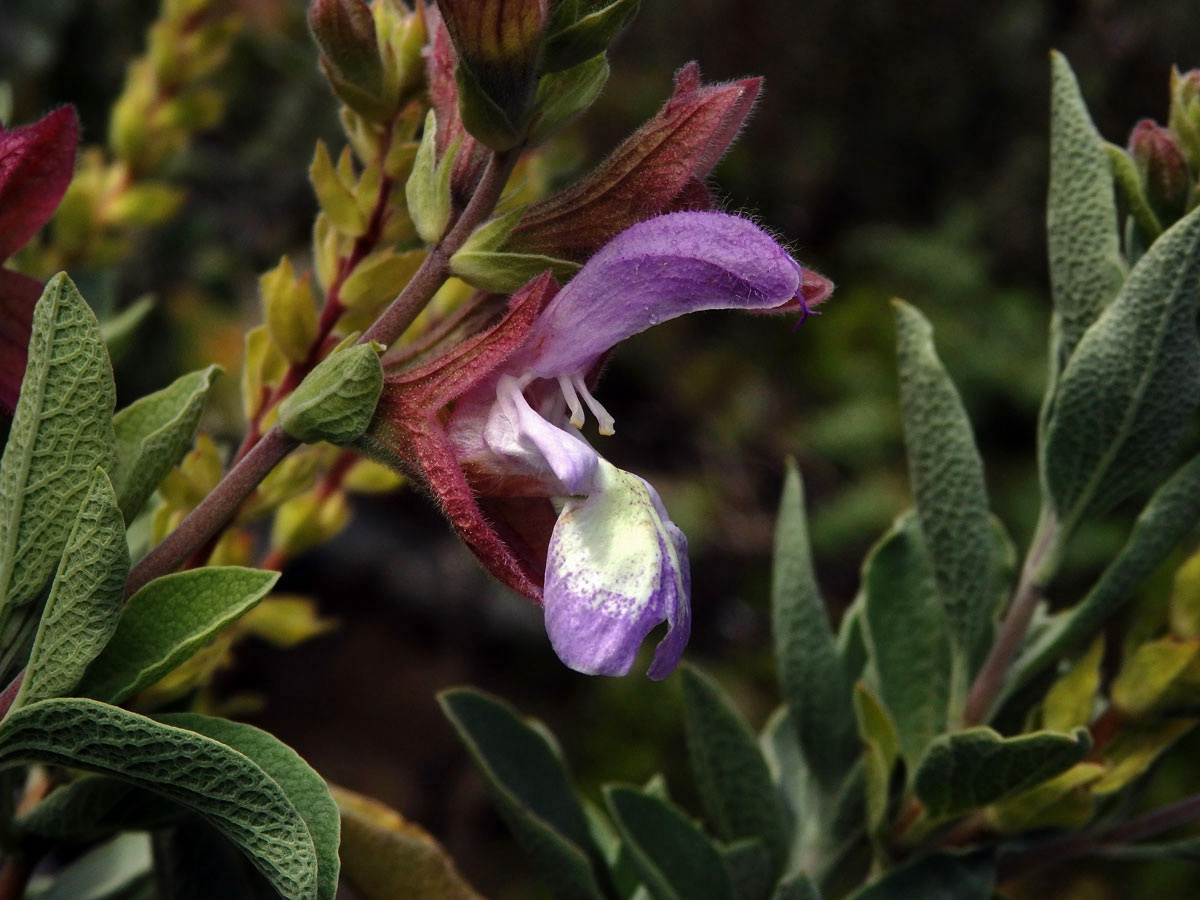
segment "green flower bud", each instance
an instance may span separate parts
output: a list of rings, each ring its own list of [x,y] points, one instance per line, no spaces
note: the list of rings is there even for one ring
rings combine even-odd
[[[340,445],[349,443],[363,434],[369,424],[382,390],[383,374],[378,345],[367,343],[333,353],[314,368],[295,391],[279,405],[279,423],[286,434],[304,443],[324,441]]]

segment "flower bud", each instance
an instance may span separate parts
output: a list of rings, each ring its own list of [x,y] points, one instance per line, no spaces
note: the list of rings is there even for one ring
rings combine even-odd
[[[1166,225],[1178,219],[1184,213],[1189,190],[1189,174],[1182,149],[1172,133],[1148,118],[1137,123],[1130,136],[1129,147],[1148,200],[1162,223]]]
[[[377,345],[367,344],[358,345],[332,354],[314,368],[295,391],[279,405],[279,421],[286,434],[305,443],[324,441],[340,445],[353,441],[366,430],[379,399],[383,384],[383,373]]]
[[[1172,69],[1170,82],[1171,96],[1169,119],[1169,128],[1176,138],[1185,156],[1193,170],[1200,170],[1200,70],[1193,70],[1181,75],[1177,69]]]
[[[379,52],[374,20],[370,7],[364,0],[313,0],[308,11],[308,22],[314,38],[321,52],[321,65],[334,91],[344,103],[369,118],[377,118],[386,112],[382,98],[383,82],[383,65]]]

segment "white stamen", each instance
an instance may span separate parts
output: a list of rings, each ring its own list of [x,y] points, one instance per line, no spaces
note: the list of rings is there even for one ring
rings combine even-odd
[[[558,382],[564,398],[571,413],[570,423],[578,429],[582,429],[585,420],[584,411],[571,380],[569,376],[558,376]]]
[[[599,402],[592,395],[587,387],[583,373],[579,373],[570,376],[570,380],[587,406],[597,418],[599,434],[607,436],[614,434],[615,420]],[[568,405],[572,398],[568,397]]]

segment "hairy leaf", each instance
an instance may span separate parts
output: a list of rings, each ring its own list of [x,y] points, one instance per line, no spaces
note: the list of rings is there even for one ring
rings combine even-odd
[[[789,838],[787,815],[780,795],[772,782],[766,763],[753,735],[717,685],[693,666],[684,666],[683,671],[683,689],[687,742],[692,769],[708,819],[717,834],[728,842],[742,838],[760,838],[778,867],[784,862]]]
[[[565,766],[541,730],[525,722],[505,703],[472,689],[456,689],[439,694],[439,702],[482,773],[492,797],[517,840],[534,861],[553,896],[559,900],[601,900],[603,895],[596,881],[596,873],[604,870],[604,861],[593,842],[583,810],[572,787]]]
[[[140,398],[118,413],[113,420],[117,443],[117,462],[112,474],[112,480],[126,521],[131,521],[169,471],[180,462],[190,446],[213,381],[221,369],[215,365],[181,377],[164,389]]]
[[[126,577],[130,563],[123,520],[112,485],[103,469],[97,468],[72,530],[69,535],[40,622],[21,687],[12,708],[69,693],[78,683],[85,671],[111,638],[120,616]]]
[[[1200,283],[1200,209],[1187,216],[1162,235],[1135,266],[1118,295],[1083,336],[1062,375],[1046,432],[1044,481],[1064,532],[1069,534],[1085,514],[1099,512],[1128,497],[1171,462],[1200,396],[1200,347],[1196,326],[1197,290]]]
[[[286,900],[315,900],[317,894],[318,857],[308,827],[279,784],[245,755],[217,741],[90,699],[51,699],[14,711],[0,725],[0,768],[33,764],[59,765],[110,775],[157,792],[199,813],[240,848]]]
[[[176,667],[262,599],[278,579],[279,573],[234,567],[206,567],[167,575],[148,583],[129,599],[110,642],[88,669],[79,687],[79,694],[118,703],[152,684]]]
[[[97,467],[111,470],[116,456],[114,431],[111,422],[115,393],[111,367],[93,314],[65,273],[50,279],[35,309],[29,359],[13,423],[0,467],[0,640],[10,653],[25,607],[36,599],[51,577]]]
[[[1089,734],[1081,728],[1071,735],[1043,731],[1005,739],[990,728],[980,727],[945,735],[932,745],[918,767],[914,780],[916,791],[931,817],[935,819],[963,813],[989,804],[1032,787],[1062,773],[1084,758],[1091,745]]]
[[[654,900],[734,900],[733,887],[717,849],[696,825],[669,802],[632,787],[613,785],[605,788],[606,802],[647,888]]]
[[[789,462],[776,528],[772,574],[773,629],[781,688],[807,762],[820,781],[832,790],[856,758],[858,747],[852,704],[851,683],[845,671],[814,574],[801,479],[794,462]]]

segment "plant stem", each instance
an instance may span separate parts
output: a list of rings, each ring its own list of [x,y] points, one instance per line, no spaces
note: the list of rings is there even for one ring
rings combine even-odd
[[[432,248],[412,278],[392,303],[360,338],[360,343],[375,341],[386,346],[392,344],[409,326],[449,275],[450,258],[459,250],[474,230],[487,219],[493,211],[519,155],[517,150],[494,154],[491,158],[477,188],[466,207],[439,243]]]
[[[165,539],[151,550],[131,571],[126,583],[125,594],[129,597],[151,580],[174,571],[226,525],[243,502],[277,463],[299,444],[296,440],[287,436],[277,424],[238,462],[234,465],[217,486]]]
[[[1130,844],[1186,824],[1200,818],[1200,795],[1193,795],[1175,803],[1153,811],[1126,823],[1101,832],[1067,835],[1001,858],[998,870],[998,881],[1003,882],[1029,873],[1043,867],[1090,855],[1113,846]]]
[[[977,725],[987,720],[1001,691],[1011,663],[1027,632],[1046,580],[1042,567],[1058,538],[1059,528],[1056,517],[1051,513],[1043,513],[1023,566],[1018,585],[993,645],[969,692],[964,711],[964,721],[967,726]]]

